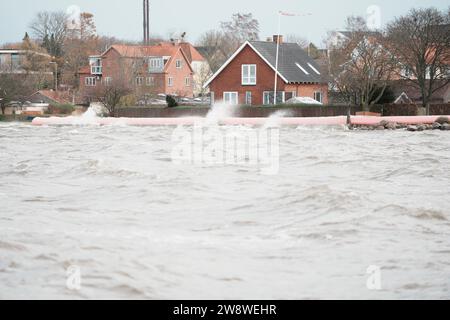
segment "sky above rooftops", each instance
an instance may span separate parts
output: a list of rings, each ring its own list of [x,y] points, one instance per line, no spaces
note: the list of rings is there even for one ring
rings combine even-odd
[[[278,10],[296,14],[310,13],[310,16],[282,17],[281,34],[294,34],[312,41],[321,47],[328,31],[343,29],[346,17],[350,15],[369,15],[371,22],[377,24],[378,22],[383,25],[395,17],[406,13],[410,8],[426,7],[433,6],[441,10],[449,8],[449,0],[413,0],[403,1],[381,0],[343,0],[339,2],[330,0],[301,1],[297,0],[229,0],[225,1],[203,0],[193,0],[189,1],[181,0],[150,0],[151,10],[150,25],[152,34],[168,37],[175,33],[187,32],[187,39],[194,43],[204,31],[219,28],[219,21],[229,20],[232,14],[238,12],[252,12],[259,21],[261,29],[260,35],[262,39],[276,33],[278,28],[277,15]],[[37,12],[48,10],[66,10],[72,6],[77,6],[84,12],[94,13],[99,34],[117,37],[123,39],[138,40],[142,39],[142,0],[28,0],[6,1],[1,0],[0,5],[0,44],[20,41],[26,31],[30,31],[28,25]]]

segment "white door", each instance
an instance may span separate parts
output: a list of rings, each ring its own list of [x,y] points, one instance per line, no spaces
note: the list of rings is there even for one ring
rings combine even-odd
[[[225,104],[234,105],[238,105],[238,92],[224,92],[223,100]]]

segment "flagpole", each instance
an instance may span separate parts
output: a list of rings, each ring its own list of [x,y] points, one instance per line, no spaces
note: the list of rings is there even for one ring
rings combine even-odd
[[[275,73],[274,90],[274,105],[276,105],[277,97],[278,73],[279,53],[280,40],[281,26],[281,14],[282,13],[278,12],[278,29],[277,40],[276,59]]]
[[[280,43],[281,23],[281,17],[282,15],[289,16],[307,16],[311,15],[310,13],[302,14],[290,14],[285,12],[279,11],[278,14],[278,30],[277,39],[276,60],[275,72],[274,91],[274,105],[276,105],[277,97],[278,76],[279,56]],[[309,46],[308,49],[309,51]]]

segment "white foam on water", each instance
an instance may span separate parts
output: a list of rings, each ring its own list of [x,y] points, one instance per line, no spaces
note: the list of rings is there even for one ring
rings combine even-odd
[[[231,105],[224,103],[218,103],[213,105],[211,109],[208,113],[205,119],[206,124],[217,124],[222,120],[224,119],[233,117],[235,112],[235,107]]]
[[[288,110],[279,110],[272,114],[268,117],[266,122],[263,127],[263,128],[267,128],[280,127],[281,125],[280,119],[287,117],[290,117],[292,114],[292,112]]]

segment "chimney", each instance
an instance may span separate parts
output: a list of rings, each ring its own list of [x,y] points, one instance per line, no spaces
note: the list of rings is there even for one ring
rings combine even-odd
[[[149,45],[150,37],[150,32],[149,21],[150,17],[149,13],[150,9],[149,0],[143,0],[143,21],[144,45]]]
[[[273,42],[276,43],[282,44],[283,42],[283,35],[273,35]]]

